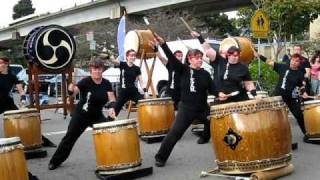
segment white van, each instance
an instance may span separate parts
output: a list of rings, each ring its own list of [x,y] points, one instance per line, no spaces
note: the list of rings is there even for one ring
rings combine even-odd
[[[158,96],[161,97],[163,92],[165,91],[165,87],[167,83],[168,77],[168,72],[166,68],[157,57],[156,60],[152,78],[153,85],[155,89]],[[167,43],[169,47],[172,52],[178,50],[182,51],[184,56],[183,59],[185,59],[185,56],[188,50],[187,46],[194,49],[198,49],[202,51],[203,53],[203,49],[201,45],[197,39],[191,39],[189,40],[182,40],[167,42]],[[103,77],[107,79],[113,83],[119,83],[120,70],[117,68],[109,68],[103,73]],[[217,51],[218,51],[220,46],[220,41],[214,40],[205,40]],[[143,63],[141,70],[144,83],[146,85],[148,78],[146,70],[145,64]],[[209,72],[211,74],[212,70],[211,66],[205,63],[203,63],[203,68]],[[152,59],[148,59],[147,62],[150,69],[152,65]],[[135,63],[138,67],[140,64],[140,60],[136,59]],[[161,54],[165,57],[166,57],[161,48],[159,50]],[[139,86],[138,86],[141,93],[143,92]],[[149,93],[151,92],[149,89]]]

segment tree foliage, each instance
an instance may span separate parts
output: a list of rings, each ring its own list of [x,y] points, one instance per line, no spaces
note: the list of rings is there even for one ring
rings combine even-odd
[[[33,8],[32,1],[30,0],[21,0],[13,7],[13,11],[14,13],[12,17],[14,18],[12,19],[16,19],[30,14],[33,14],[35,10],[35,8]]]
[[[268,37],[274,39],[277,43],[278,47],[275,51],[276,57],[277,57],[282,48],[281,42],[284,42],[292,36],[296,39],[303,40],[306,36],[309,30],[309,24],[318,17],[318,14],[320,14],[320,5],[319,0],[251,0],[255,5],[265,12],[265,14],[269,17],[271,29],[271,32]],[[250,28],[250,22],[255,8],[243,8],[245,9],[240,9],[238,14],[240,18],[238,19],[237,23],[240,28]]]
[[[207,15],[204,15],[197,17],[200,22],[202,23],[199,27],[207,29],[209,33],[212,33],[214,37],[220,37],[220,38],[228,36],[237,36],[239,35],[239,31],[238,30],[233,23],[234,19],[230,20],[229,20],[227,15],[222,13],[216,12],[214,12]]]

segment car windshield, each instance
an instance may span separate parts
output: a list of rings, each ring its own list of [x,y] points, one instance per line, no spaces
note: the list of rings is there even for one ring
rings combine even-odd
[[[14,66],[10,66],[10,70],[13,75],[17,75],[22,69],[21,67]]]

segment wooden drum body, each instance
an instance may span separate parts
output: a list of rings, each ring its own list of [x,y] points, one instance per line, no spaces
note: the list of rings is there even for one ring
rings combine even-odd
[[[154,50],[148,45],[149,41],[151,41],[155,38],[150,30],[132,30],[134,31],[130,31],[126,34],[124,46],[125,52],[126,52],[131,49],[135,50],[137,53],[137,58],[141,58],[143,52],[143,50],[145,54],[144,58],[151,58],[155,56]]]
[[[251,100],[242,102],[223,104],[224,105],[211,106],[210,118],[211,122],[211,133],[213,146],[216,156],[216,161],[220,170],[226,174],[236,174],[249,173],[273,169],[286,166],[291,159],[291,130],[289,125],[287,112],[281,97],[272,97],[259,100]]]
[[[304,103],[304,120],[306,131],[306,136],[308,137],[319,138],[320,136],[320,100],[315,100],[311,101],[308,101]]]
[[[232,46],[234,46],[240,49],[240,59],[241,63],[246,64],[250,64],[254,57],[254,53],[252,49],[253,46],[251,41],[247,38],[243,37],[228,37],[230,38],[226,38],[221,42],[220,47],[220,51],[226,51]]]
[[[20,138],[16,137],[11,137],[13,138],[0,138],[0,179],[3,180],[29,180],[28,175],[27,164],[25,158],[23,149],[23,145],[21,143]]]
[[[94,130],[93,137],[95,146],[96,158],[96,162],[97,170],[102,171],[115,173],[129,170],[133,168],[141,165],[140,147],[137,129],[136,120],[134,119],[127,120],[120,120],[109,122],[104,123],[94,124]]]
[[[16,137],[14,136],[20,137],[21,141],[24,146],[25,150],[27,150],[39,148],[42,146],[41,129],[40,120],[40,115],[36,109],[26,109],[24,110],[18,110],[8,111],[4,112],[4,133],[5,137],[9,138],[10,137]]]
[[[174,103],[171,99],[172,98],[155,98],[157,99],[153,99],[139,100],[138,105],[138,114],[139,128],[139,132],[141,137],[145,137],[162,136],[166,134],[169,130],[170,129],[175,118]]]

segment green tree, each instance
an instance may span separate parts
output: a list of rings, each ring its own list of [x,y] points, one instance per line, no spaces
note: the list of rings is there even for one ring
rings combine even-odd
[[[199,16],[197,17],[200,22],[203,22],[197,26],[203,29],[207,29],[209,34],[211,34],[215,37],[223,38],[224,37],[229,36],[227,35],[235,36],[239,35],[239,31],[238,30],[233,23],[234,19],[229,20],[227,15],[222,13],[216,12],[212,12],[212,13],[204,15]]]
[[[320,13],[320,5],[319,0],[252,0],[253,3],[262,10],[263,10],[270,20],[271,32],[269,37],[274,39],[277,43],[278,47],[275,51],[276,57],[277,57],[282,48],[281,42],[285,42],[292,35],[297,39],[302,40],[305,35],[309,30],[309,25],[313,20],[317,18]],[[240,10],[238,14],[240,17],[238,21],[238,25],[242,28],[246,28],[250,27],[250,21],[253,14],[254,10],[253,8],[246,8]]]
[[[13,11],[14,13],[12,17],[14,18],[12,19],[16,19],[30,14],[33,14],[35,10],[35,8],[33,8],[32,1],[30,0],[21,0],[13,7]]]

